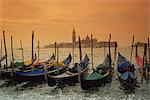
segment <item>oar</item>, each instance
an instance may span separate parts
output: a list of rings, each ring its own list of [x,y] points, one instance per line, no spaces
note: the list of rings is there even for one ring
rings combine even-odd
[[[11,45],[12,57],[12,65],[11,63],[12,71],[12,77],[14,80],[14,59],[13,46],[13,39],[11,35]]]
[[[92,68],[94,72],[93,60],[93,35],[91,33],[91,56]]]
[[[131,47],[132,45],[131,49],[130,60],[131,64],[132,62],[132,55],[134,42],[134,34],[132,40],[132,44]]]
[[[20,45],[22,53],[22,62],[24,62],[24,54],[23,50],[22,41],[20,39]]]
[[[3,67],[6,68],[8,64],[7,61],[7,51],[5,38],[5,31],[3,31],[3,35],[4,45],[6,58],[6,65]]]

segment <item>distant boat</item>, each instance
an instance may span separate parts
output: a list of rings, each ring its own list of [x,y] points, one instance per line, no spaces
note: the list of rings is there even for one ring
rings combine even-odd
[[[143,47],[144,47],[144,44],[146,43],[142,42],[139,41],[137,42],[132,46],[136,47],[134,46]]]
[[[15,50],[23,50],[23,48],[18,48]]]

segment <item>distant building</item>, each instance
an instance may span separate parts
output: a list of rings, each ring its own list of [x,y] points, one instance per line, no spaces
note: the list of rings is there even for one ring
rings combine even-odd
[[[139,47],[144,47],[144,46],[146,43],[148,47],[148,43],[144,42],[141,42],[140,41],[136,42],[133,46],[137,46],[136,45]],[[150,44],[149,45],[150,47]]]
[[[140,47],[144,47],[144,45],[145,43],[139,41],[135,43],[134,46],[138,45],[136,46]]]
[[[57,44],[59,48],[72,48],[73,47],[73,43],[74,43],[74,47],[77,48],[78,48],[78,46],[79,42],[77,41],[76,40],[76,33],[74,28],[73,27],[72,38],[72,43],[61,43]],[[95,48],[108,47],[109,45],[109,43],[105,41],[102,41],[98,42],[98,40],[94,38],[93,41],[93,47]],[[84,48],[90,48],[91,46],[90,47],[91,43],[91,40],[89,36],[87,35],[86,37],[81,40],[81,46]],[[54,48],[55,47],[54,44],[48,44],[50,45],[45,45],[44,48]],[[110,42],[110,46],[113,47],[115,47],[115,45],[118,46],[117,42],[115,40],[114,42]]]

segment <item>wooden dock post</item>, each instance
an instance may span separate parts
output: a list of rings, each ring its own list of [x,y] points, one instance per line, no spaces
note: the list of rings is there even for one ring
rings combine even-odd
[[[11,45],[12,57],[12,61],[14,65],[14,58],[13,45],[13,39],[11,35]]]
[[[149,59],[149,63],[150,61],[150,47],[149,40],[149,36],[148,38],[148,53],[149,57],[148,55]]]
[[[114,54],[113,67],[114,69],[116,59],[117,49],[117,42],[115,42],[115,47]]]
[[[80,63],[82,60],[82,54],[81,43],[80,36],[79,38],[79,49],[80,59]]]
[[[111,60],[111,53],[110,46],[111,36],[111,32],[109,35],[109,43],[108,41],[109,45],[109,75],[111,78],[112,73]]]
[[[34,31],[32,31],[32,52],[31,56],[32,64],[35,63],[33,62],[34,56]],[[32,70],[34,70],[34,66],[32,65]],[[35,55],[36,57],[36,54]]]
[[[2,49],[3,51],[2,39],[1,40],[1,59],[2,57],[2,51],[3,53]]]
[[[92,68],[93,72],[94,71],[94,67],[93,60],[93,35],[91,33],[91,56]]]
[[[5,31],[3,31],[3,35],[4,45],[6,58],[6,65],[4,67],[6,68],[8,66],[7,57],[7,51],[5,38]]]
[[[145,73],[146,77],[146,81],[147,79],[147,54],[146,56],[147,50],[147,44],[145,42],[144,47],[144,49],[143,62],[142,75],[142,83],[143,81],[143,74]],[[143,67],[144,68],[145,66],[146,68],[145,72],[144,71]],[[147,82],[148,82],[149,81],[147,81]]]
[[[148,38],[148,52],[149,62],[150,64],[150,48],[149,37]],[[146,72],[148,73],[148,79],[150,79],[150,72]],[[147,71],[148,71],[148,70],[147,69]]]
[[[11,35],[11,45],[12,57],[11,68],[12,66],[12,71],[11,75],[14,80],[14,58],[13,45],[13,39]]]
[[[2,38],[1,41],[1,49],[0,56],[2,59]],[[0,61],[0,63],[0,69],[2,66]]]
[[[34,57],[34,31],[32,31],[32,58],[31,58],[33,61]]]
[[[57,44],[57,62],[59,62],[59,48]]]
[[[78,66],[78,69],[80,73],[79,72],[78,79],[78,80],[80,83],[81,85],[81,75],[79,75],[83,73],[81,73],[81,68],[82,56],[82,51],[81,44],[80,35],[79,38],[79,52],[80,62],[80,66]]]
[[[39,61],[39,57],[40,59],[39,55],[40,49],[40,41],[38,39],[38,48],[37,46],[38,50],[38,63]]]
[[[24,54],[23,50],[22,41],[20,39],[20,45],[22,53],[22,62],[24,62]]]
[[[72,52],[73,64],[74,66],[74,50],[75,44],[76,43],[72,42]]]
[[[133,51],[134,39],[134,35],[133,35],[131,48],[130,61],[132,64],[132,55]]]
[[[106,56],[106,42],[104,40],[104,59]]]
[[[55,58],[56,56],[56,50],[57,46],[56,41],[54,44],[55,48],[54,46],[55,50]]]

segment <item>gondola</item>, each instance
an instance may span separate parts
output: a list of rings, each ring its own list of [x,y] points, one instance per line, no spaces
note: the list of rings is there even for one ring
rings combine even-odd
[[[136,85],[136,77],[134,65],[132,64],[124,57],[119,53],[118,54],[117,69],[118,73],[121,86],[125,89],[134,89],[134,88]]]
[[[101,86],[107,83],[110,83],[111,82],[112,72],[111,62],[111,58],[110,45],[111,35],[110,33],[109,42],[109,55],[107,55],[103,63],[99,65],[95,68],[94,69],[93,62],[93,36],[91,33],[91,54],[92,68],[93,72],[90,74],[86,76],[83,74],[80,75],[80,80],[81,88],[84,90],[96,89],[96,88]]]
[[[1,62],[5,59],[6,59],[7,56],[5,54],[1,59],[0,57],[0,62]]]
[[[79,77],[81,73],[83,74],[87,74],[88,70],[89,59],[87,55],[85,57],[79,65],[79,63],[75,63],[74,65],[75,66],[65,72],[59,75],[53,75],[47,74],[47,80],[48,80],[47,82],[49,86],[55,86],[57,84],[58,87],[62,87],[67,85],[71,86],[69,85],[74,85],[79,82]]]
[[[29,67],[29,65],[24,67],[23,66],[17,67],[15,67],[17,71],[23,71],[32,70],[32,68],[37,69],[43,69],[45,65],[47,65],[53,63],[56,59],[55,60],[55,55],[53,54],[49,59],[43,62],[38,62],[32,61],[36,63],[32,63]],[[29,62],[31,62],[30,60]]]
[[[150,76],[150,62],[143,63],[143,59],[144,58],[140,57],[137,53],[135,59],[138,66],[139,67],[138,70],[140,72],[141,76],[142,76],[146,79],[150,79],[150,77],[146,77],[149,76]],[[144,65],[143,66],[143,64],[144,64]],[[147,75],[147,74],[148,74],[149,75]]]
[[[55,61],[55,58],[54,53],[48,60],[43,63],[41,63],[41,65],[39,64],[37,65],[38,64],[34,65],[30,66],[32,65],[23,67],[22,68],[21,64],[17,67],[16,68],[14,63],[14,67],[14,71],[17,72],[23,72],[27,71],[25,72],[32,71],[32,67],[35,69],[33,70],[39,69],[43,69],[45,64],[49,64],[50,62],[50,64]],[[12,68],[13,65],[9,65],[12,66],[10,67],[6,69],[1,70],[1,75],[0,73],[1,79],[12,79]],[[34,61],[33,59],[32,61]]]
[[[143,77],[147,80],[147,83],[150,78],[150,60],[149,61],[147,61],[146,51],[147,51],[147,44],[144,44],[144,54],[143,57],[141,57],[138,55],[138,46],[136,45],[136,49],[135,49],[136,51],[135,51],[135,59],[138,66],[138,70],[140,74],[142,79],[141,81],[143,81]],[[149,41],[148,41],[148,44],[149,44]],[[149,39],[148,39],[149,40]]]
[[[109,56],[108,54],[107,56],[102,64],[98,65],[95,70],[94,68],[93,70],[94,71],[90,74],[86,76],[85,76],[82,74],[80,78],[81,78],[81,88],[84,90],[92,89],[102,86],[103,84],[111,82],[110,68],[109,63],[110,63]]]
[[[25,61],[26,62],[15,62],[14,67],[20,69],[24,69],[31,66],[36,60],[36,55],[33,59]],[[10,67],[11,69],[11,66]]]
[[[1,63],[5,58],[6,60],[7,55],[6,55],[0,58],[0,70],[1,72],[1,67],[2,67]]]
[[[15,62],[14,64],[14,68],[18,69],[19,70],[24,70],[32,65],[36,60],[36,54],[34,58],[35,59],[28,60],[24,62]],[[1,69],[4,70],[8,70],[12,68],[12,65],[9,66]],[[5,59],[7,57],[5,56],[2,58]]]
[[[49,64],[48,67],[45,63],[45,66],[41,69],[35,69],[27,71],[26,70],[24,71],[14,71],[14,76],[13,80],[16,82],[21,83],[19,82],[32,81],[43,81],[45,78],[45,72],[46,74],[45,69],[44,67],[47,67],[47,72],[49,74],[55,75],[63,73],[67,68],[69,65],[72,59],[71,55],[69,53],[69,55],[64,61],[60,62],[54,62]]]
[[[32,69],[30,68],[33,63],[34,63],[36,59],[36,55],[33,60],[28,60],[24,62],[15,62],[15,64],[13,64],[13,66],[15,69],[16,70],[17,70],[21,71],[22,69],[22,71],[26,69],[30,69],[28,68]],[[11,71],[12,69],[12,63],[11,65],[7,67],[5,65],[5,67],[0,69],[0,79],[8,79],[12,76],[9,75],[13,72]],[[5,58],[7,57],[5,56],[4,56]]]

